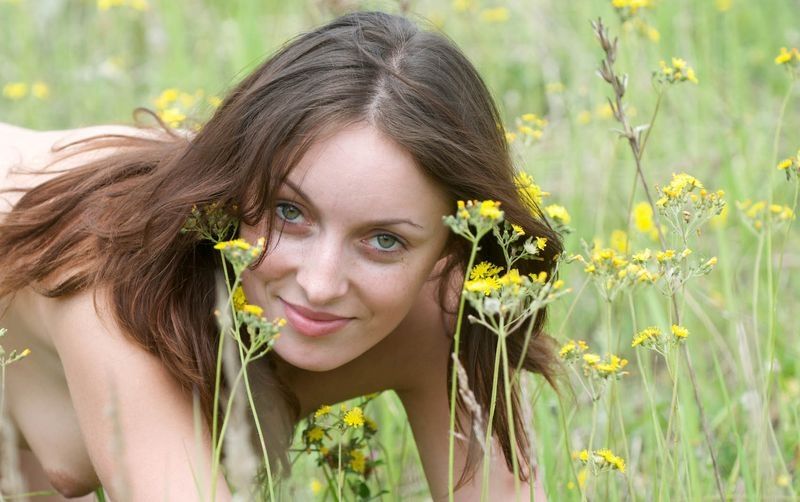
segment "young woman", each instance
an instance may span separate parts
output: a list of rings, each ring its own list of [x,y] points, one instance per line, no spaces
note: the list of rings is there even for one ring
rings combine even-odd
[[[490,199],[500,202],[507,218],[530,235],[548,237],[543,260],[520,263],[521,273],[552,272],[561,242],[537,210],[519,194],[501,122],[489,93],[473,66],[445,36],[421,30],[404,18],[382,13],[353,13],[292,40],[232,90],[210,120],[191,138],[171,131],[110,127],[46,133],[1,126],[0,164],[7,173],[1,187],[9,189],[0,226],[0,296],[4,302],[0,326],[7,327],[6,348],[31,348],[31,355],[7,370],[6,411],[18,433],[20,448],[29,449],[53,486],[64,496],[81,496],[102,483],[114,499],[196,501],[210,474],[209,418],[212,414],[218,335],[213,290],[222,265],[212,245],[180,230],[194,207],[217,203],[240,221],[237,235],[250,241],[266,236],[266,252],[241,277],[248,302],[262,306],[267,318],[282,317],[288,321],[267,360],[254,369],[272,448],[285,446],[291,427],[319,406],[385,389],[396,391],[406,410],[433,497],[446,500],[448,488],[449,373],[457,301],[467,257],[467,243],[442,225],[442,215],[454,213],[457,200]],[[508,500],[513,493],[512,454],[526,466],[528,444],[521,433],[512,445],[507,432],[511,421],[522,431],[517,396],[510,417],[501,396],[494,421],[496,452],[492,459],[491,499]],[[496,337],[464,320],[459,356],[481,409],[488,410]],[[511,361],[524,360],[524,368],[551,378],[555,359],[544,336],[535,336],[523,354],[523,331],[508,336]],[[457,500],[474,500],[481,491],[473,439],[456,441]],[[502,263],[501,249],[487,240],[481,247],[478,259]],[[193,419],[193,395],[206,417],[199,442]],[[470,417],[462,412],[459,429],[469,435]],[[44,167],[43,175],[22,174],[19,169]],[[225,483],[219,482],[217,501],[229,497]],[[533,327],[538,335],[545,316],[540,312]]]

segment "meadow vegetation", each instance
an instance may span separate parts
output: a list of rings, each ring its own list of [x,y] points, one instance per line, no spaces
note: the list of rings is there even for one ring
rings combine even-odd
[[[0,120],[41,130],[105,123],[130,123],[135,107],[149,107],[172,127],[199,128],[234,83],[292,35],[354,7],[409,13],[450,35],[477,66],[499,103],[508,141],[520,171],[516,184],[564,236],[565,250],[555,277],[515,275],[515,261],[534,258],[548,243],[515,228],[492,201],[464,201],[444,223],[469,240],[498,239],[507,250],[506,263],[469,263],[462,303],[476,310],[475,319],[498,335],[495,391],[522,386],[526,430],[532,445],[532,459],[552,500],[795,500],[800,487],[800,329],[794,317],[800,295],[800,235],[795,221],[800,187],[800,15],[795,1],[691,0],[399,0],[395,1],[317,0],[307,2],[196,0],[178,3],[165,0],[0,0]],[[239,471],[229,467],[226,474],[241,494],[291,500],[425,500],[429,495],[403,407],[392,392],[322,407],[298,428],[291,456],[295,466],[291,478],[279,484],[267,467],[257,487],[249,476],[271,459],[266,451],[248,451]],[[220,346],[220,359],[233,369],[219,372],[240,397],[229,401],[221,430],[248,422],[250,388],[246,366],[265,354],[279,332],[281,321],[264,319],[260,307],[248,304],[236,287],[240,272],[264,244],[221,240],[232,224],[214,208],[198,208],[183,229],[212,240],[231,265],[229,304],[219,307],[220,325],[232,342],[243,325],[255,342]],[[546,304],[550,310],[546,331],[556,340],[563,368],[557,393],[540,377],[515,378],[514,363],[505,356],[504,336]],[[25,362],[23,353],[4,354],[0,347],[0,366],[4,373]],[[449,391],[470,403],[469,389],[460,378]],[[224,437],[215,437],[217,469]]]

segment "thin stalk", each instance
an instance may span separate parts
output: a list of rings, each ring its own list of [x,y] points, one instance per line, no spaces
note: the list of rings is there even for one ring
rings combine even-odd
[[[450,414],[448,446],[448,498],[449,502],[454,502],[454,494],[455,486],[454,481],[455,419],[456,411],[457,367],[453,363],[451,375],[450,404]],[[460,338],[461,328],[466,298],[462,291],[460,297],[459,307],[456,322],[456,327],[454,335],[454,353],[459,357]],[[466,269],[464,281],[466,282],[469,272],[472,268],[477,252],[477,241],[473,243]]]
[[[516,450],[517,446],[514,417],[512,405],[510,380],[509,375],[509,363],[507,351],[506,341],[504,336],[500,336],[502,355],[504,383],[504,391],[506,403],[506,411],[508,419],[510,443],[512,454],[512,469],[514,477],[515,493],[516,497],[519,498],[520,491],[519,468]]]
[[[768,419],[768,409],[772,387],[773,362],[775,346],[775,326],[777,290],[773,283],[772,236],[772,220],[771,211],[766,211],[767,227],[767,239],[766,243],[767,251],[768,324],[767,353],[767,369],[764,383],[761,421],[763,426],[772,429],[772,423]],[[797,79],[793,78],[782,101],[778,117],[775,134],[773,139],[772,158],[769,181],[771,179],[777,162],[781,131],[787,106]],[[761,479],[760,472],[761,462],[757,460],[756,495],[760,496]],[[772,183],[768,183],[768,207],[773,204],[774,188]],[[758,441],[758,460],[762,459],[762,451],[765,441]],[[763,438],[764,431],[762,430],[759,435]],[[783,454],[778,450],[777,455]]]
[[[575,466],[571,456],[572,449],[569,437],[569,431],[566,419],[566,412],[564,408],[563,400],[559,394],[558,398],[561,423],[564,436],[564,441],[569,460],[570,470],[573,476],[574,482],[578,490],[582,500],[585,500],[585,496],[581,487]]]
[[[486,447],[484,452],[483,465],[481,495],[481,501],[485,501],[485,496],[488,496],[490,465],[490,455],[492,447],[491,437],[492,438],[493,421],[496,404],[500,359],[501,359],[500,340],[498,336],[498,346],[496,349],[496,354],[494,363],[491,398],[490,403],[485,440]]]

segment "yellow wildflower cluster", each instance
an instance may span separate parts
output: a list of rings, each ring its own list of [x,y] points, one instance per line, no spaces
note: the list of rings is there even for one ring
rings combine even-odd
[[[584,375],[589,375],[596,378],[603,379],[613,378],[618,379],[627,374],[623,369],[629,362],[625,359],[613,354],[607,354],[605,358],[601,358],[598,354],[592,353],[585,353],[582,356]]]
[[[8,99],[13,101],[17,101],[22,99],[29,95],[40,100],[46,100],[50,95],[50,89],[48,85],[41,81],[36,81],[31,84],[24,82],[10,82],[4,85],[2,91],[3,96]]]
[[[584,353],[588,351],[588,345],[583,340],[569,340],[559,349],[559,357],[566,362],[570,362],[579,359]]]
[[[557,204],[550,204],[543,209],[545,213],[555,224],[557,232],[564,234],[567,233],[568,226],[571,221],[571,217],[566,208]]]
[[[149,4],[148,0],[97,0],[97,8],[101,11],[106,11],[115,7],[128,7],[138,11],[145,11],[149,9]]]
[[[653,326],[643,329],[633,337],[631,347],[641,347],[653,350],[664,355],[668,346],[674,346],[679,344],[687,339],[689,334],[688,329],[682,326],[673,324],[670,329],[671,337],[666,336],[660,328]]]
[[[526,113],[516,119],[516,132],[506,132],[506,138],[509,143],[514,142],[517,138],[521,137],[524,143],[528,144],[533,141],[539,140],[543,136],[543,131],[548,124],[547,120],[532,113]]]
[[[227,261],[231,263],[237,276],[248,266],[254,262],[263,252],[265,244],[265,237],[260,237],[255,244],[251,244],[245,240],[240,238],[232,240],[219,242],[215,244],[214,249],[219,250],[223,255]]]
[[[790,175],[792,172],[796,175],[800,176],[800,151],[799,149],[796,155],[785,159],[780,162],[777,166],[778,169],[783,171],[786,173],[787,181],[790,179]]]
[[[585,265],[584,270],[590,276],[601,295],[607,301],[613,301],[617,294],[624,289],[640,284],[655,283],[659,278],[659,274],[647,269],[647,262],[651,257],[648,250],[648,254],[635,254],[639,259],[629,259],[623,254],[612,248],[595,247],[587,252],[587,257],[575,254],[568,258],[568,262],[578,261]]]
[[[549,192],[544,191],[537,185],[529,174],[521,170],[515,177],[514,180],[517,188],[522,198],[529,206],[533,210],[537,206],[541,205],[543,197],[550,196]]]
[[[714,217],[722,213],[725,206],[724,194],[723,190],[711,191],[707,190],[697,178],[685,173],[673,174],[670,183],[663,188],[657,187],[661,197],[656,201],[656,206],[674,232],[682,237],[682,241],[686,242],[692,232],[699,232],[700,226]]]
[[[166,124],[173,128],[178,128],[184,126],[193,109],[201,103],[205,96],[205,92],[200,89],[196,90],[193,94],[188,93],[175,88],[168,88],[153,100],[156,113]],[[220,98],[213,96],[209,96],[205,101],[210,105],[215,108],[221,104]]]
[[[752,202],[749,198],[744,201],[737,201],[736,204],[742,215],[744,221],[754,232],[758,233],[765,230],[766,220],[769,216],[773,222],[782,223],[788,222],[794,220],[796,216],[793,210],[789,206],[774,204],[768,204],[767,201],[760,201]]]
[[[651,8],[653,5],[653,0],[611,0],[611,5],[624,21],[625,20],[637,15],[641,9]]]
[[[586,449],[573,453],[573,458],[590,467],[595,474],[604,470],[616,470],[622,473],[625,473],[625,463],[624,459],[615,455],[610,449],[601,449],[590,452]]]
[[[774,59],[776,65],[785,65],[790,68],[796,68],[800,66],[800,50],[795,47],[790,50],[785,47],[781,47],[779,54]]]
[[[307,418],[307,424],[302,433],[306,453],[317,455],[317,465],[324,469],[338,469],[340,462],[345,475],[351,478],[349,485],[360,485],[367,480],[376,465],[381,463],[371,452],[370,442],[379,429],[374,420],[366,416],[364,409],[378,393],[362,397],[357,406],[349,407],[346,403],[336,408],[329,405],[323,405]],[[326,471],[326,477],[330,475]]]
[[[688,65],[684,59],[673,57],[669,65],[663,60],[659,62],[659,69],[653,72],[653,77],[656,81],[670,84],[688,81],[698,85],[698,80],[694,69]]]

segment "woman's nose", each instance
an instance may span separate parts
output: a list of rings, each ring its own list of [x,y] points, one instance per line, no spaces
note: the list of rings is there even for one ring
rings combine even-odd
[[[345,295],[348,289],[347,272],[343,259],[343,253],[341,245],[331,239],[320,239],[313,245],[305,247],[298,265],[296,280],[305,293],[306,299],[311,306],[321,306],[329,304]]]

